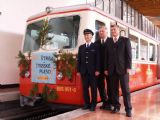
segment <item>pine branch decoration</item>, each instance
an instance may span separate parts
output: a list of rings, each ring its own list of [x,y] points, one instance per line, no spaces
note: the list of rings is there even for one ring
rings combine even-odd
[[[57,70],[60,72],[62,72],[62,74],[68,78],[68,80],[72,81],[73,71],[75,70],[76,66],[76,57],[73,53],[61,51],[63,52],[61,53],[57,56],[57,61],[56,62],[57,66]]]
[[[24,77],[27,71],[28,73],[30,66],[30,62],[31,58],[30,60],[31,56],[31,50],[28,54],[28,56],[26,56],[20,51],[19,51],[17,59],[18,58],[19,59],[18,63],[18,67],[21,67],[22,68],[20,74],[21,77]]]
[[[51,100],[56,100],[58,97],[57,91],[56,90],[52,88],[52,89],[46,85],[44,85],[42,92],[42,93],[39,92],[39,88],[37,83],[35,84],[34,84],[30,91],[30,96],[34,98],[35,97],[39,97],[40,95],[43,99],[44,100],[46,101]]]
[[[32,90],[31,88],[30,95],[31,97],[35,97],[38,93],[39,90],[38,85],[39,84],[34,84]]]
[[[42,26],[38,32],[38,39],[37,40],[41,48],[45,45],[47,44],[45,43],[47,43],[49,39],[48,38],[48,33],[51,28],[49,25],[49,23],[48,19],[44,19],[43,21],[43,25]]]

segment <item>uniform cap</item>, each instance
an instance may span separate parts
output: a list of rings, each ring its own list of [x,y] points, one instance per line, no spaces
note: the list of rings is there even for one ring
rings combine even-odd
[[[93,31],[89,29],[84,29],[83,33],[84,35],[87,34],[92,34],[92,37],[94,35]]]

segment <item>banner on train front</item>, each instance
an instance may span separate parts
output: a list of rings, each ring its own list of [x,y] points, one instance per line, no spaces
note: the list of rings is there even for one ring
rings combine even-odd
[[[55,57],[53,52],[33,52],[32,55],[32,59],[31,74],[32,78],[31,76],[32,82],[40,83],[43,83],[56,84],[56,64],[54,62]]]

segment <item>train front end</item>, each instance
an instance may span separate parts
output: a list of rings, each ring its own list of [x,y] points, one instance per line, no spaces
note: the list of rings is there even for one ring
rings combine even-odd
[[[79,44],[78,39],[80,23],[80,14],[68,12],[64,13],[50,13],[48,12],[32,18],[27,21],[28,23],[26,30],[22,51],[19,53],[20,59],[20,85],[21,103],[22,105],[29,104],[24,102],[31,100],[33,105],[37,99],[41,98],[47,101],[51,102],[64,104],[81,105],[84,103],[83,99],[82,88],[82,84],[79,76],[76,75],[76,56],[78,45]]]

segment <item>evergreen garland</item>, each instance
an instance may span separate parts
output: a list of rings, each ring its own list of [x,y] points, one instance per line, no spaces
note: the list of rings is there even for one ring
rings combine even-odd
[[[63,74],[65,76],[71,81],[72,81],[72,76],[74,71],[76,67],[76,57],[73,53],[61,51],[63,52],[61,53],[57,56],[56,65],[57,63],[57,70]]]
[[[32,97],[36,96],[36,95],[38,92],[39,91],[38,84],[34,84],[32,89],[30,91],[30,96]]]
[[[42,98],[47,101],[47,100],[51,99],[54,100],[58,98],[58,95],[55,89],[53,89],[49,88],[46,84],[43,88],[42,94]]]
[[[18,67],[21,67],[21,71],[19,75],[22,77],[25,77],[26,72],[28,72],[30,67],[30,62],[31,58],[30,60],[31,54],[31,52],[28,53],[28,56],[25,56],[20,50],[17,58],[19,59],[18,63]]]
[[[47,101],[51,99],[52,100],[56,100],[58,97],[57,91],[54,89],[49,88],[46,84],[45,84],[43,88],[42,93],[39,93],[39,90],[37,82],[36,85],[35,83],[30,91],[30,96],[34,98],[35,97],[39,97],[40,95],[43,99],[43,100]]]

